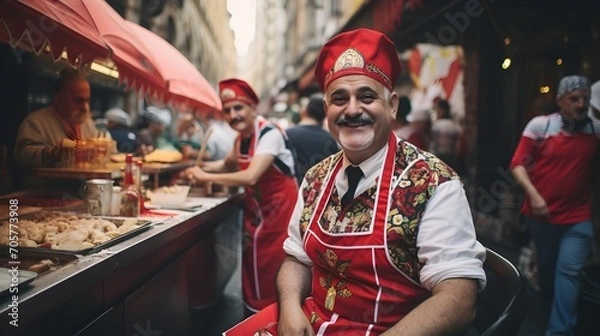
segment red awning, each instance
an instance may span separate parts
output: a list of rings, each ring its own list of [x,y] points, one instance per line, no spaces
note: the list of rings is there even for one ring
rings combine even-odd
[[[67,52],[68,60],[71,65],[76,66],[90,62],[95,59],[107,59],[112,51],[99,34],[92,20],[91,15],[83,1],[65,0],[13,0],[9,1],[3,0],[0,4],[0,19],[3,32],[0,36],[4,41],[14,47],[19,46],[29,51],[39,54],[48,48],[55,61],[59,60],[63,51]]]
[[[163,97],[167,90],[165,79],[158,71],[156,63],[150,57],[153,51],[145,46],[131,30],[129,23],[109,5],[103,0],[69,0],[69,2],[80,2],[84,3],[88,11],[92,14],[91,18],[102,38],[108,45],[112,51],[111,57],[119,72],[119,80],[124,83],[129,87],[133,87],[138,91],[159,99]]]
[[[119,80],[137,91],[159,98],[167,93],[167,85],[148,56],[150,52],[131,33],[123,18],[103,0],[2,0],[0,4],[0,41],[38,54],[48,50],[55,62],[61,59],[64,50],[67,55],[67,61],[74,67],[81,67],[95,60],[103,62],[112,59],[119,72]]]
[[[201,111],[211,109],[221,110],[221,101],[215,89],[186,57],[173,46],[161,37],[153,32],[146,29],[132,22],[127,21],[128,26],[133,34],[139,39],[148,50],[152,50],[152,53],[148,55],[156,66],[159,73],[166,82],[168,93],[167,98],[177,107],[182,110],[187,110],[194,108]]]

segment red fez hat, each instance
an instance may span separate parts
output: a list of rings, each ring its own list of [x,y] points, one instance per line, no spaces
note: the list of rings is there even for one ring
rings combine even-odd
[[[219,92],[222,104],[232,101],[240,101],[252,106],[258,105],[259,100],[256,94],[253,90],[249,85],[249,84],[242,80],[234,78],[219,81]]]
[[[362,28],[337,34],[324,45],[318,57],[315,69],[315,77],[320,87],[325,91],[331,82],[340,77],[351,75],[364,75],[376,80],[381,83],[391,91],[401,72],[400,62],[394,45],[389,38],[380,32]]]

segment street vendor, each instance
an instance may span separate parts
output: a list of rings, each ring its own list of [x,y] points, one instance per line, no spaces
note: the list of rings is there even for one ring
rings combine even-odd
[[[205,163],[203,167],[194,167],[184,171],[187,177],[203,182],[212,182],[227,186],[245,186],[242,263],[242,286],[244,301],[248,312],[255,312],[276,301],[275,275],[285,256],[282,245],[287,235],[287,223],[292,212],[297,196],[298,188],[295,177],[295,163],[293,154],[284,131],[257,114],[256,107],[259,101],[257,95],[247,83],[238,79],[227,79],[219,83],[220,95],[223,105],[224,117],[239,134],[235,142],[233,149],[225,159]]]
[[[43,108],[30,113],[19,126],[14,152],[16,164],[21,168],[51,167],[55,166],[60,162],[63,151],[74,147],[77,141],[96,136],[98,132],[91,117],[90,106],[90,84],[81,72],[71,69],[66,69],[61,72],[52,105]]]
[[[477,292],[485,287],[486,277],[482,266],[486,249],[477,242],[469,206],[459,176],[438,158],[395,136],[391,126],[400,100],[393,88],[400,74],[400,64],[395,46],[384,34],[368,29],[358,29],[339,34],[324,45],[315,64],[315,78],[325,93],[324,101],[329,129],[342,148],[338,154],[326,158],[309,169],[303,180],[294,212],[289,222],[289,236],[283,245],[287,255],[279,271],[276,284],[279,302],[258,313],[223,334],[228,336],[255,335],[452,335],[461,333],[474,319]]]

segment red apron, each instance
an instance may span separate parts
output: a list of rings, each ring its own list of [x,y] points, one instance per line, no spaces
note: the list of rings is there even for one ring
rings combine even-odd
[[[378,335],[390,328],[415,307],[429,297],[430,293],[396,268],[389,259],[386,247],[386,226],[389,208],[389,200],[394,171],[396,147],[396,138],[392,135],[389,141],[389,147],[385,157],[385,162],[379,175],[375,199],[366,200],[364,194],[354,198],[351,202],[334,221],[343,219],[347,211],[364,211],[364,206],[373,207],[374,214],[369,231],[333,234],[322,229],[321,220],[325,225],[328,219],[323,214],[329,206],[336,206],[335,202],[339,202],[339,197],[332,197],[335,178],[342,165],[342,160],[338,161],[334,168],[329,172],[324,184],[324,191],[321,195],[309,224],[304,240],[304,247],[314,264],[312,271],[312,296],[304,302],[303,309],[317,335]],[[230,336],[252,335],[257,331],[266,331],[276,336],[278,313],[276,305],[272,305],[229,330],[224,334]]]
[[[428,291],[400,272],[390,261],[386,247],[386,225],[388,216],[390,192],[394,170],[396,147],[396,138],[392,135],[389,140],[389,146],[385,157],[385,161],[377,181],[377,191],[371,203],[358,195],[344,210],[361,212],[372,203],[373,211],[372,222],[368,231],[332,234],[324,230],[318,221],[324,221],[323,214],[331,200],[335,177],[342,166],[341,159],[326,180],[325,191],[318,202],[304,239],[304,247],[314,264],[313,271],[312,295],[315,303],[311,318],[314,322],[313,327],[318,334],[335,335],[377,335],[390,328],[430,295]],[[346,213],[341,213],[337,220],[343,219]]]
[[[297,199],[298,187],[293,176],[283,173],[273,163],[254,186],[245,187],[245,195],[243,225],[242,258],[242,284],[244,300],[248,309],[255,311],[259,310],[276,301],[275,276],[285,256],[283,249],[283,243],[287,236],[287,227]],[[247,169],[254,154],[259,134],[264,127],[268,125],[267,121],[261,118],[258,122],[247,153],[238,153],[238,161],[240,170]],[[278,128],[270,131],[279,132]]]

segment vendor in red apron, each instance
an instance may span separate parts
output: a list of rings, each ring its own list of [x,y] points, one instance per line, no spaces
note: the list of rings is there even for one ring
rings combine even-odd
[[[205,162],[202,167],[194,167],[185,171],[186,176],[202,182],[211,182],[227,186],[245,186],[245,195],[243,221],[242,262],[242,284],[244,301],[248,311],[255,312],[276,301],[275,278],[277,271],[285,256],[282,246],[287,236],[287,225],[297,199],[298,186],[294,176],[294,156],[284,131],[257,114],[256,109],[259,99],[250,86],[244,81],[237,79],[229,79],[219,82],[220,96],[222,101],[224,117],[233,129],[239,133],[232,151],[224,160]]]
[[[473,321],[477,292],[485,287],[486,279],[483,267],[485,248],[477,241],[468,202],[460,179],[450,167],[434,156],[395,136],[391,129],[399,99],[393,88],[401,70],[395,46],[385,35],[369,29],[359,29],[339,34],[325,44],[316,62],[315,77],[325,93],[324,101],[330,131],[342,148],[342,152],[325,159],[308,170],[300,187],[299,198],[289,224],[289,236],[283,245],[287,255],[277,276],[278,303],[270,306],[227,331],[224,335],[378,335],[382,334],[437,335],[459,333]]]

